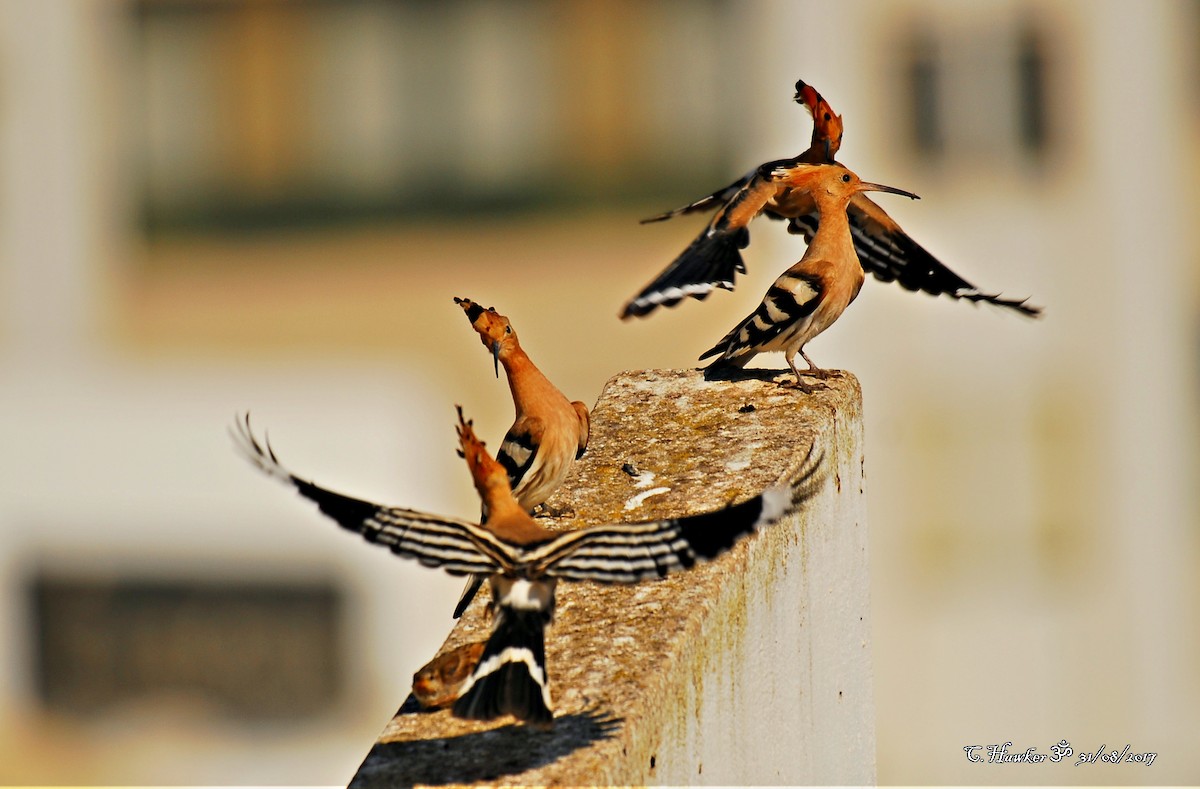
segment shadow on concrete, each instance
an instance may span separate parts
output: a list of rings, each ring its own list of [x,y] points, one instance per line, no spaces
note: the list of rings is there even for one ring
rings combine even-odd
[[[504,777],[543,767],[573,752],[614,736],[623,720],[598,711],[589,710],[580,713],[555,717],[553,729],[545,730],[518,724],[458,736],[405,742],[377,743],[372,749],[349,786],[353,789],[402,786],[417,784],[439,785],[498,781]],[[415,712],[415,702],[410,698],[401,709],[402,713],[413,701]]]
[[[790,382],[794,380],[794,376],[788,368],[777,369],[761,368],[741,368],[731,367],[715,369],[711,371],[701,368],[697,368],[705,373],[705,380],[718,381],[735,381],[749,380],[772,381],[780,378],[785,382]],[[801,362],[801,371],[804,382],[810,384],[816,383],[820,384],[823,379],[810,375]],[[824,370],[828,378],[838,379],[843,377],[842,371],[834,369]]]

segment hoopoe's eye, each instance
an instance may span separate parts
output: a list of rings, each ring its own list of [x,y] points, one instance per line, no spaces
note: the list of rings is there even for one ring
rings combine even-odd
[[[842,182],[846,183],[850,182],[851,178],[852,177],[848,174],[844,174],[842,178]]]
[[[507,334],[511,334],[512,330],[511,325],[506,325],[505,329],[505,333]]]
[[[823,115],[825,121],[827,122],[831,120],[831,114],[827,112]]]

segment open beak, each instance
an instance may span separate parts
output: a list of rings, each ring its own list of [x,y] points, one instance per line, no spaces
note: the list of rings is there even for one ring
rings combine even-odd
[[[918,195],[898,188],[869,182],[860,182],[859,191],[877,191],[890,193],[908,197],[915,200],[921,199]]]
[[[499,355],[501,344],[499,340],[492,343],[492,350],[494,361],[495,372],[497,379],[499,376],[498,367],[499,369]]]

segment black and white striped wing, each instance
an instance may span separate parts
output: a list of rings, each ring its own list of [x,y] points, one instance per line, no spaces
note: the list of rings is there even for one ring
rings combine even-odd
[[[759,306],[712,348],[700,356],[701,360],[718,355],[728,358],[763,348],[784,333],[812,314],[820,303],[824,285],[818,277],[784,272],[768,290]]]
[[[489,531],[469,522],[402,508],[385,506],[333,492],[296,476],[281,465],[268,444],[259,442],[251,431],[248,416],[237,420],[232,436],[239,448],[257,468],[272,477],[295,487],[301,495],[315,502],[321,511],[344,528],[362,535],[367,541],[388,547],[394,554],[415,560],[426,566],[439,567],[452,574],[490,574],[511,566],[513,549]]]
[[[1041,308],[1025,304],[1027,299],[1009,299],[997,294],[985,293],[950,269],[904,232],[878,204],[863,195],[856,195],[848,207],[848,214],[852,239],[863,270],[882,282],[897,282],[907,290],[924,292],[935,296],[945,294],[955,299],[988,303],[1031,317],[1040,316]],[[819,214],[812,213],[791,219],[788,231],[802,235],[810,243],[819,225]]]
[[[710,560],[731,548],[740,539],[779,520],[797,509],[816,493],[823,478],[822,455],[812,449],[794,479],[784,484],[777,485],[746,501],[722,509],[687,517],[634,524],[618,524],[594,527],[566,533],[521,557],[538,572],[565,580],[620,584],[628,584],[660,577],[692,567],[697,561]]]
[[[757,172],[757,167],[734,182],[719,190],[684,206],[650,217],[640,220],[640,224],[645,224],[663,221],[686,214],[713,210],[729,201]]]
[[[737,273],[746,274],[746,267],[740,252],[750,243],[748,225],[779,191],[777,171],[795,165],[795,160],[779,160],[764,164],[738,182],[740,186],[726,199],[703,232],[653,280],[622,308],[621,319],[645,316],[659,307],[672,307],[688,297],[703,301],[716,289],[734,290]]]
[[[541,419],[526,415],[515,423],[506,434],[499,448],[496,457],[508,474],[511,489],[516,492],[535,463],[544,427]]]

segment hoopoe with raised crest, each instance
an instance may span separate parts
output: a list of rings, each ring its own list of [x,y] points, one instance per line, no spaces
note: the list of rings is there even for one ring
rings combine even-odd
[[[853,196],[866,191],[888,192],[916,199],[916,195],[896,188],[862,181],[857,175],[839,165],[815,165],[798,164],[778,167],[764,174],[764,178],[784,188],[801,191],[814,201],[821,215],[821,223],[801,260],[779,277],[768,290],[760,306],[699,359],[719,356],[705,371],[706,379],[724,369],[742,367],[756,354],[767,351],[782,351],[789,367],[796,376],[795,387],[810,393],[814,387],[803,382],[795,363],[797,353],[809,364],[808,376],[824,377],[828,374],[816,366],[804,352],[804,345],[835,322],[859,293],[865,277],[851,238],[846,206]]]
[[[818,491],[824,478],[823,454],[811,447],[805,461],[793,469],[781,481],[757,495],[715,511],[680,518],[595,526],[557,533],[545,529],[512,497],[507,470],[490,455],[458,408],[459,453],[465,458],[475,486],[490,514],[483,524],[396,507],[383,506],[337,493],[300,478],[282,466],[270,445],[254,436],[248,414],[236,420],[232,435],[239,448],[258,469],[293,488],[341,526],[399,555],[456,575],[473,574],[487,576],[491,586],[492,631],[471,674],[458,688],[452,711],[458,717],[486,720],[508,715],[538,725],[549,725],[553,718],[549,681],[545,663],[544,632],[553,615],[557,581],[631,584],[691,568],[697,561],[712,559],[732,547],[738,540],[794,512]]]
[[[507,471],[513,494],[522,508],[530,513],[543,504],[562,483],[573,464],[586,451],[590,430],[590,413],[582,401],[570,401],[538,368],[524,351],[509,319],[492,308],[485,308],[469,299],[455,297],[484,345],[492,353],[496,377],[503,363],[514,404],[515,418],[502,442],[496,458]],[[453,613],[454,618],[459,618],[482,585],[482,579],[473,578],[468,583]],[[485,502],[482,518],[489,517]]]
[[[736,273],[746,273],[740,250],[749,244],[748,224],[759,214],[788,221],[788,231],[811,243],[820,223],[820,211],[807,195],[765,178],[763,174],[780,166],[799,164],[835,164],[843,134],[843,121],[816,90],[802,80],[797,81],[795,99],[811,113],[814,123],[809,149],[793,159],[767,163],[721,190],[682,207],[645,219],[643,223],[662,221],[682,214],[719,209],[703,232],[674,261],[623,308],[621,318],[647,315],[659,306],[673,306],[688,296],[702,300],[716,288],[733,290]],[[903,288],[975,302],[989,303],[1033,318],[1040,315],[1041,309],[1022,301],[984,293],[940,262],[904,232],[888,214],[866,195],[856,194],[848,204],[850,231],[862,268],[883,282],[897,281]]]

